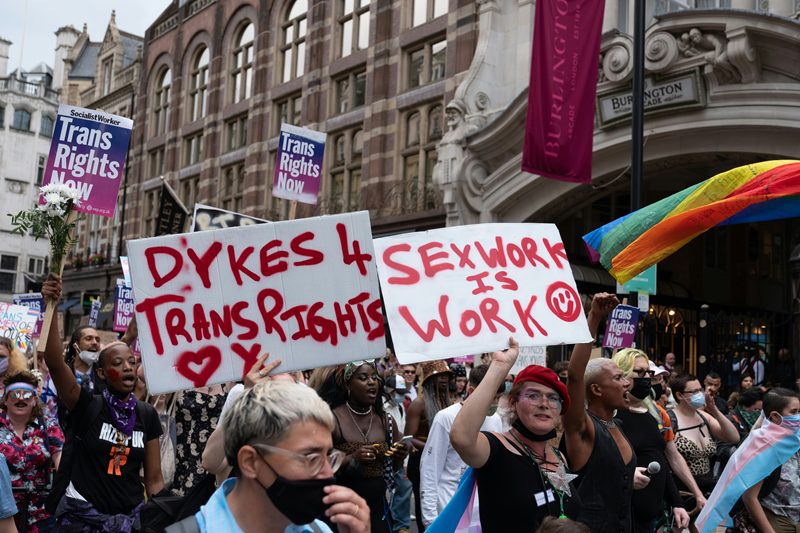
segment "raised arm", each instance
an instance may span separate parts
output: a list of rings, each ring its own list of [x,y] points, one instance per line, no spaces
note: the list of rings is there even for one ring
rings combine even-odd
[[[707,420],[712,436],[719,441],[734,444],[738,444],[740,437],[739,433],[736,427],[717,407],[713,396],[707,392],[705,396],[706,403],[705,410],[710,416]]]
[[[500,387],[517,359],[519,351],[519,345],[513,337],[509,339],[509,350],[499,351],[493,354],[492,362],[485,376],[478,386],[465,401],[454,422],[450,434],[450,442],[466,464],[475,468],[481,468],[489,458],[490,448],[488,440],[480,431],[488,410]]]
[[[78,402],[81,390],[72,371],[65,362],[56,320],[52,320],[44,352],[45,361],[59,397],[68,410],[72,410]],[[54,274],[50,274],[42,287],[42,294],[46,300],[51,299],[59,302],[62,292],[62,283],[60,278]]]

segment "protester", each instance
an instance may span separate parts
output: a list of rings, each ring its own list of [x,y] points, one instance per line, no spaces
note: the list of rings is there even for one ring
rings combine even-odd
[[[14,522],[14,515],[17,514],[17,507],[12,492],[10,476],[5,457],[0,453],[0,533],[17,533],[17,529]]]
[[[518,357],[519,344],[512,337],[508,350],[495,352],[487,372],[482,381],[467,399],[455,419],[451,432],[452,445],[466,464],[474,468],[480,502],[480,519],[482,531],[488,533],[519,531],[534,531],[547,516],[564,516],[575,518],[579,512],[580,502],[565,460],[559,451],[548,442],[555,437],[555,428],[560,416],[570,407],[570,398],[565,387],[551,369],[532,365],[520,372],[508,397],[508,415],[511,429],[505,433],[481,431],[481,426],[498,391]]]
[[[425,528],[430,525],[454,495],[463,474],[467,466],[452,446],[450,440],[450,434],[456,417],[462,408],[464,402],[458,402],[436,413],[432,422],[426,443],[421,455],[420,472],[420,486],[422,517]],[[502,418],[496,413],[497,403],[504,389],[500,387],[486,413],[479,431],[488,432],[501,432],[503,428]],[[489,368],[485,365],[478,365],[470,374],[466,394],[467,399],[480,384]]]
[[[797,451],[783,463],[776,478],[775,488],[763,495],[758,495],[766,481],[761,481],[750,488],[743,494],[742,499],[756,527],[760,532],[791,533],[800,531],[800,445]],[[769,422],[778,425],[795,432],[797,442],[800,443],[800,395],[788,389],[778,388],[772,390],[765,395],[763,401],[763,412]]]
[[[734,425],[717,408],[712,396],[702,388],[698,379],[690,374],[685,374],[671,381],[670,386],[678,403],[677,407],[669,412],[677,448],[686,461],[698,486],[706,495],[712,490],[715,482],[711,467],[711,460],[717,449],[715,440],[726,443],[735,444],[739,442],[739,435]],[[679,485],[680,490],[686,489]]]
[[[704,379],[704,386],[706,391],[713,399],[717,407],[724,415],[728,415],[729,411],[728,403],[720,394],[722,379],[718,373],[712,371],[707,374]]]
[[[326,519],[337,525],[339,533],[368,533],[370,529],[370,510],[365,501],[350,489],[335,484],[334,474],[343,463],[343,453],[332,446],[331,434],[335,424],[330,408],[307,386],[283,380],[259,383],[244,392],[234,403],[223,419],[225,456],[228,463],[236,467],[237,476],[225,481],[196,515],[186,521],[195,521],[200,532],[243,532],[279,531],[289,533],[311,532],[330,533],[331,529],[321,519]],[[189,525],[177,524],[166,531],[189,531]]]
[[[580,476],[578,490],[581,501],[581,508],[578,520],[588,525],[593,532],[631,531],[631,497],[635,473],[641,485],[646,483],[636,466],[636,458],[631,445],[613,419],[614,410],[628,410],[628,391],[631,385],[617,365],[607,358],[590,359],[592,343],[584,343],[574,348],[569,367],[568,386],[571,403],[563,417],[565,447],[571,468]],[[619,302],[614,294],[600,293],[593,297],[588,316],[589,333],[595,338],[600,323]]]
[[[655,402],[662,408],[666,409],[668,398],[671,394],[671,393],[664,378],[670,374],[663,366],[658,366],[652,360],[650,362],[649,368],[651,372],[651,381]]]
[[[45,501],[49,491],[52,473],[59,465],[64,436],[55,419],[44,415],[42,406],[37,395],[38,380],[31,372],[24,371],[6,376],[4,383],[5,388],[0,415],[0,455],[4,456],[11,474],[11,480],[18,513],[15,519],[19,530],[32,533],[51,531],[51,516],[45,509]]]
[[[554,371],[558,376],[559,380],[566,385],[568,377],[568,371],[569,361],[557,361],[554,366]]]
[[[413,490],[412,484],[406,475],[405,466],[401,464],[396,467],[394,479],[394,496],[391,501],[392,528],[394,533],[409,533],[411,525],[410,503]],[[397,424],[398,433],[403,434],[405,427],[405,407],[406,381],[399,375],[390,375],[386,382],[383,403],[384,411],[394,419]]]
[[[741,394],[736,407],[729,413],[728,417],[735,426],[742,442],[747,437],[761,414],[763,406],[762,405],[764,394],[760,389],[752,388],[745,391]]]
[[[3,389],[2,380],[9,375],[17,374],[27,369],[27,362],[23,353],[18,349],[13,341],[9,338],[0,336],[0,395],[3,395]]]
[[[454,381],[453,402],[460,402],[467,396],[467,384],[468,382],[466,369],[464,365],[452,363],[450,367],[454,377]]]
[[[401,367],[403,377],[406,383],[407,396],[412,403],[416,399],[418,394],[416,384],[417,386],[417,365],[409,364]]]
[[[420,469],[421,453],[424,447],[429,431],[429,427],[436,414],[453,403],[449,393],[449,380],[452,372],[444,361],[431,361],[422,364],[421,395],[412,402],[407,411],[405,435],[410,436],[413,449],[407,464],[407,475],[412,484],[415,501],[415,515],[419,531],[424,531],[424,525],[422,521],[420,486]]]
[[[654,403],[651,397],[651,381],[649,361],[645,353],[636,349],[626,348],[614,355],[613,360],[623,372],[625,378],[633,383],[629,393],[629,410],[618,410],[614,420],[620,427],[631,444],[635,453],[638,467],[646,469],[654,463],[658,464],[657,472],[648,472],[649,482],[643,487],[633,492],[632,507],[633,531],[637,533],[653,533],[656,529],[660,519],[664,517],[665,505],[674,518],[674,524],[681,529],[689,525],[689,517],[677,489],[667,455],[667,451],[669,444],[681,463],[682,457],[674,449],[673,436],[668,415]],[[684,462],[681,466],[688,474],[688,468]]]
[[[590,533],[589,528],[583,524],[566,518],[546,517],[543,521],[541,526],[536,531],[536,533]]]
[[[341,471],[337,475],[337,480],[343,485],[352,489],[367,502],[371,513],[371,528],[374,533],[391,531],[385,494],[393,489],[395,473],[407,455],[407,446],[400,441],[402,436],[394,420],[384,413],[381,380],[373,363],[364,361],[356,361],[343,366],[329,380],[333,386],[324,388],[320,395],[331,408],[334,416],[333,445],[345,453]]]
[[[676,360],[676,355],[672,352],[668,352],[664,358],[664,362],[663,366],[668,372],[672,372],[675,368],[677,363]]]
[[[751,375],[745,373],[740,379],[738,389],[732,392],[729,397],[728,402],[729,409],[734,409],[737,405],[741,394],[748,389],[752,388],[753,384],[753,379]]]
[[[112,343],[100,352],[96,367],[97,377],[104,382],[105,388],[102,394],[94,395],[78,385],[75,375],[63,360],[56,322],[53,321],[47,339],[45,358],[60,399],[70,412],[76,439],[80,439],[80,445],[75,445],[69,486],[56,511],[56,527],[68,531],[90,531],[103,528],[126,533],[138,527],[138,515],[145,493],[151,496],[163,490],[163,482],[160,465],[159,437],[161,429],[157,414],[151,405],[136,400],[132,395],[136,379],[134,372],[136,361],[128,346],[120,342]],[[59,300],[62,292],[61,280],[52,275],[44,282],[42,293],[45,299]],[[143,466],[144,472],[144,492],[139,474]]]

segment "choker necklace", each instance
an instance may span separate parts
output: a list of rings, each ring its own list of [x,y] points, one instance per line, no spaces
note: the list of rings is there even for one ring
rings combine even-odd
[[[357,415],[362,416],[366,416],[372,413],[372,406],[369,406],[367,410],[362,412],[359,411],[353,408],[349,403],[350,402],[346,402],[346,405],[350,412]]]
[[[512,425],[513,430],[514,429],[521,435],[527,439],[534,442],[542,442],[551,440],[557,436],[555,429],[552,430],[546,434],[542,435],[538,435],[532,432],[526,427],[524,425],[518,418]]]
[[[591,413],[594,418],[598,420],[601,424],[607,428],[611,429],[612,428],[616,428],[617,426],[614,420],[607,421],[601,418],[593,413]]]

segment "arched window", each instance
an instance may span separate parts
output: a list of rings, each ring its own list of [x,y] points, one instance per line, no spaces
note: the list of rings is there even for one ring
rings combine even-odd
[[[410,147],[418,145],[420,140],[420,115],[417,111],[408,116],[407,122],[406,141],[406,147]]]
[[[19,130],[30,131],[31,114],[28,110],[24,109],[15,109],[14,114],[13,128]]]
[[[189,121],[195,121],[205,116],[207,109],[209,57],[210,56],[208,48],[202,46],[195,54],[190,75],[189,98]]]
[[[436,146],[442,135],[443,107],[439,102],[431,105],[423,106],[410,112],[406,119],[405,145],[401,147],[401,155],[403,163],[403,185],[402,212],[410,212],[433,209],[441,205],[441,199],[439,191],[433,185],[433,170],[437,162],[437,155]]]
[[[233,103],[248,99],[252,94],[253,56],[254,53],[253,48],[255,35],[253,23],[248,22],[238,31],[234,40],[234,46],[232,56],[232,65],[231,76],[233,92]]]
[[[430,140],[442,138],[442,105],[436,105],[430,110],[429,116],[428,131],[429,129],[428,138]]]
[[[304,75],[304,66],[306,42],[308,0],[295,0],[288,11],[282,27],[282,35],[281,51],[283,68],[281,81],[285,82],[300,76]]]
[[[346,131],[333,137],[334,155],[331,168],[329,170],[329,185],[326,189],[327,198],[323,203],[324,213],[336,213],[359,210],[360,206],[363,130],[359,129]]]
[[[171,74],[170,69],[166,68],[158,75],[154,93],[153,112],[154,135],[158,135],[162,134],[166,131],[171,83]]]
[[[54,124],[54,119],[47,115],[42,115],[41,119],[40,128],[40,134],[47,136],[52,136],[53,132]]]

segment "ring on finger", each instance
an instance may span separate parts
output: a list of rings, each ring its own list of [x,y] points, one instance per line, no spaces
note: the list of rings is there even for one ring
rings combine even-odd
[[[265,377],[266,375],[266,369],[262,368],[258,373],[261,377]]]

